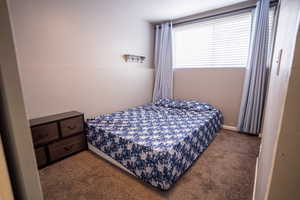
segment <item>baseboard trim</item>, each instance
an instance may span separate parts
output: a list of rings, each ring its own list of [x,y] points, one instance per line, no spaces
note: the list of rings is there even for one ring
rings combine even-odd
[[[225,125],[222,126],[223,129],[237,132],[239,131],[237,127]]]
[[[258,167],[258,157],[256,160],[255,175],[253,189],[252,200],[255,200],[256,190],[257,179]]]

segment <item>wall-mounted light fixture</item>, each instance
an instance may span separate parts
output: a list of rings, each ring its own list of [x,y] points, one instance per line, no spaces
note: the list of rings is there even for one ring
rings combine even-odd
[[[125,54],[124,57],[125,61],[128,62],[142,63],[144,62],[146,58],[145,56],[141,56],[135,55]]]

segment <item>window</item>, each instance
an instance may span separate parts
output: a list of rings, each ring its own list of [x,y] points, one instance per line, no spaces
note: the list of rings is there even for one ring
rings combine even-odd
[[[246,12],[215,19],[212,19],[192,24],[174,27],[174,38],[173,42],[174,50],[174,67],[179,68],[204,67],[246,67],[248,56],[251,30],[252,16],[252,11]],[[270,27],[272,27],[274,9],[271,9],[270,16]]]

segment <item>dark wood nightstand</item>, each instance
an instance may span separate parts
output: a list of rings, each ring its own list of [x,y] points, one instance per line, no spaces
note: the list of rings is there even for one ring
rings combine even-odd
[[[30,124],[32,135],[38,167],[41,168],[46,166],[56,161],[60,160],[83,150],[87,149],[87,145],[86,138],[84,132],[84,114],[76,111],[68,112],[49,116],[33,119],[30,120]]]

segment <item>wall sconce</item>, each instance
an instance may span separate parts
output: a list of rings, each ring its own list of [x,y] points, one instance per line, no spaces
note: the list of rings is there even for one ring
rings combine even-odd
[[[144,56],[139,56],[135,55],[125,54],[124,57],[125,61],[128,62],[143,63],[145,61],[146,57]]]

